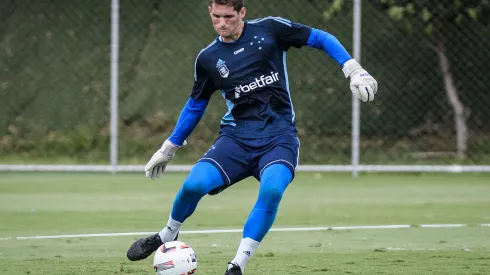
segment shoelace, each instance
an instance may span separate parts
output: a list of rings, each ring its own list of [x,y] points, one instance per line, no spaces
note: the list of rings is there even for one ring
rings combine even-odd
[[[232,267],[228,270],[239,268],[237,269],[241,270],[239,265],[235,263],[231,262],[229,262],[227,263],[232,265]]]
[[[152,237],[145,239],[145,243],[150,244],[158,243],[159,241],[158,237],[154,238],[152,235]]]

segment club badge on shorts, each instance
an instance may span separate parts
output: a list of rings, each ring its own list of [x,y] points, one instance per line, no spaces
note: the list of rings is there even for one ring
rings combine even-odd
[[[229,70],[225,64],[225,61],[219,59],[216,65],[217,68],[222,78],[227,78],[229,74]]]

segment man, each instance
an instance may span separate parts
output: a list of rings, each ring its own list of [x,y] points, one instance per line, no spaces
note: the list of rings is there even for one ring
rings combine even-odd
[[[147,258],[163,243],[176,239],[182,223],[194,212],[200,199],[207,194],[214,195],[252,175],[260,181],[259,195],[244,227],[243,236],[236,255],[229,263],[225,274],[232,275],[242,274],[246,265],[273,224],[282,195],[293,178],[298,161],[299,149],[293,106],[290,95],[286,65],[286,53],[290,47],[310,46],[323,50],[340,65],[345,76],[350,78],[350,87],[354,95],[363,102],[372,101],[377,90],[377,82],[348,53],[335,37],[325,32],[278,17],[268,17],[256,20],[242,21],[246,14],[243,0],[211,0],[208,8],[214,28],[219,35],[216,39],[199,53],[195,61],[194,84],[190,97],[183,110],[172,134],[152,157],[146,166],[146,176],[152,179],[159,178],[178,149],[195,128],[204,113],[212,93],[219,89],[226,101],[228,111],[222,119],[219,137],[192,169],[176,196],[167,225],[161,232],[136,241],[127,252],[127,257],[133,261]]]

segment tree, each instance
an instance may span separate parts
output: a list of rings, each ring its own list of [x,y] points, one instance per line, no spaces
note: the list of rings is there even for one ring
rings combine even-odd
[[[467,120],[471,110],[463,104],[459,96],[458,88],[455,84],[454,78],[451,69],[451,60],[446,51],[446,39],[455,30],[451,26],[467,24],[477,21],[488,24],[490,20],[490,0],[441,0],[437,1],[429,0],[369,0],[376,8],[384,12],[393,20],[398,22],[409,32],[419,32],[424,34],[425,40],[423,44],[430,48],[437,55],[439,62],[439,70],[443,79],[445,91],[448,101],[452,108],[456,134],[456,142],[457,154],[459,158],[465,158],[467,154],[469,133],[467,124]],[[325,18],[331,18],[341,11],[347,5],[352,5],[352,1],[338,0],[331,0],[328,9],[324,12]]]

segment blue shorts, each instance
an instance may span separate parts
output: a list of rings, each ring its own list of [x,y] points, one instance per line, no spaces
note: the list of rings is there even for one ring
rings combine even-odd
[[[291,171],[293,178],[298,162],[300,143],[298,137],[293,133],[288,135],[281,135],[269,138],[249,139],[243,139],[224,135],[220,136],[198,162],[208,162],[214,165],[219,171],[224,179],[225,185],[215,189],[208,193],[214,195],[219,193],[234,184],[250,176],[254,176],[259,182],[262,173],[264,169],[273,164],[285,164]]]

